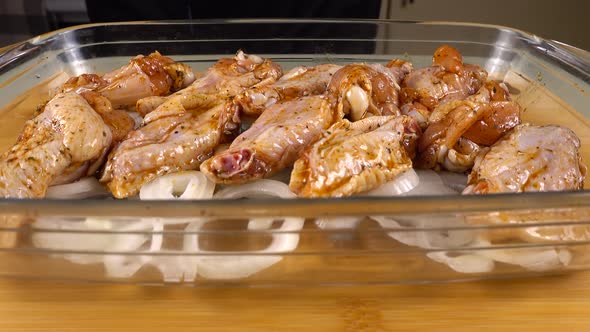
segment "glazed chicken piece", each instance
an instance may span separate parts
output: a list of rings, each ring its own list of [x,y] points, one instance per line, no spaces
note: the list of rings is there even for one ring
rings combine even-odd
[[[159,176],[176,171],[195,169],[210,156],[215,147],[221,142],[224,136],[224,127],[238,111],[230,102],[202,110],[192,109],[187,112],[172,116],[162,117],[132,132],[109,156],[101,182],[106,182],[108,188],[115,197],[122,198],[132,196],[138,193],[141,186]]]
[[[63,86],[61,92],[75,92],[80,93],[90,91],[94,91],[108,98],[114,108],[129,108],[134,106],[139,99],[151,96],[164,96],[188,86],[195,80],[195,75],[190,67],[155,52],[147,56],[139,55],[130,60],[129,64],[102,76],[95,74],[83,74],[79,76],[70,78]]]
[[[436,50],[433,57],[433,66],[414,70],[406,76],[402,84],[401,95],[401,112],[415,118],[423,129],[427,127],[430,114],[437,106],[456,100],[462,100],[478,91],[487,80],[487,72],[477,65],[464,64],[460,52],[449,45],[443,45]]]
[[[269,106],[281,100],[289,100],[294,98],[313,95],[324,94],[332,77],[342,66],[331,64],[323,64],[313,67],[307,67],[303,66],[297,67],[287,72],[277,81],[271,84],[260,84],[247,90],[236,97],[236,101],[240,104],[244,113],[250,115],[259,115]]]
[[[190,96],[201,95],[215,96],[216,99],[223,100],[235,97],[244,92],[244,89],[257,86],[263,86],[275,83],[282,74],[281,67],[277,64],[268,59],[263,59],[255,55],[248,55],[240,50],[234,58],[223,58],[206,71],[203,77],[199,78],[195,82],[185,89],[177,92],[167,97],[150,97],[139,100],[137,104],[137,112],[143,116],[151,112],[169,100],[174,100],[173,103],[194,103],[194,98]],[[185,101],[186,97],[191,100]]]
[[[403,172],[412,168],[411,157],[417,138],[420,134],[420,129],[414,119],[408,116],[376,116],[354,122],[350,122],[345,119],[336,123],[330,128],[325,136],[307,149],[301,158],[295,162],[289,186],[292,191],[303,197],[339,197],[348,196],[373,189],[391,180]]]
[[[419,140],[418,147],[418,156],[415,162],[416,166],[422,168],[444,169],[455,172],[463,172],[472,168],[476,156],[482,147],[489,146],[493,144],[507,132],[520,123],[520,108],[518,104],[510,100],[510,95],[501,84],[491,81],[485,84],[477,93],[463,100],[457,100],[438,106],[428,119],[429,125]]]
[[[310,96],[277,103],[266,109],[250,128],[237,137],[226,151],[221,152],[205,162],[201,166],[201,171],[218,183],[241,183],[269,176],[293,164],[301,155],[304,149],[319,139],[325,130],[336,120],[328,100],[325,96]]]
[[[399,104],[399,94],[400,88],[399,84],[402,80],[412,69],[412,64],[399,60],[390,62],[387,67],[377,64],[355,64],[347,65],[338,70],[330,82],[328,89],[328,95],[334,100],[336,110],[341,114],[348,116],[353,122],[364,118],[368,116],[393,115],[400,115]]]
[[[479,194],[513,192],[548,191],[578,190],[583,188],[586,171],[579,152],[580,140],[570,129],[556,125],[538,126],[523,124],[516,127],[507,135],[477,157],[474,168],[469,176],[468,184],[463,194]]]
[[[16,198],[44,198],[47,187],[53,184],[63,183],[82,176],[92,174],[97,170],[111,145],[112,139],[111,130],[83,97],[75,93],[60,93],[46,104],[42,113],[33,119],[27,122],[23,132],[14,146],[0,157],[0,196]]]
[[[116,144],[124,139],[130,131],[134,129],[135,122],[131,116],[126,111],[118,109],[114,109],[109,100],[98,93],[93,91],[89,91],[87,92],[82,92],[81,95],[89,104],[101,117],[105,123],[110,128],[112,135],[112,143]]]
[[[583,189],[586,172],[586,167],[582,162],[579,150],[581,141],[570,129],[556,125],[538,126],[523,124],[515,128],[491,147],[484,150],[478,156],[463,194],[482,194],[524,192],[575,190]],[[524,228],[502,228],[486,230],[482,235],[493,243],[500,243],[517,239],[530,242],[587,241],[590,237],[590,228],[584,224],[562,226],[531,226]],[[583,222],[588,220],[589,212],[585,209],[569,209],[565,210],[517,211],[470,215],[466,219],[467,223],[479,225],[501,225],[510,224],[554,222],[558,221]]]
[[[276,64],[253,55],[247,55],[240,51],[236,57],[222,59],[209,69],[206,74],[187,88],[170,96],[160,105],[144,117],[144,126],[130,133],[127,138],[112,151],[107,162],[101,181],[105,183],[115,197],[122,198],[137,194],[141,186],[159,176],[175,171],[195,169],[206,159],[210,157],[215,147],[232,135],[239,126],[239,107],[230,99],[247,88],[262,81],[273,82],[280,76],[280,69]]]

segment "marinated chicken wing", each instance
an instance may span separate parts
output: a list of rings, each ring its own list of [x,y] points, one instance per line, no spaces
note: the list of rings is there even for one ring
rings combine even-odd
[[[263,59],[255,55],[247,55],[242,51],[238,51],[237,55],[232,58],[222,58],[218,62],[208,69],[204,76],[198,79],[188,87],[166,98],[158,97],[152,97],[139,100],[137,104],[137,112],[144,116],[173,98],[175,104],[176,102],[184,103],[185,97],[190,99],[195,95],[205,95],[214,96],[220,100],[234,97],[243,92],[247,88],[260,85],[261,86],[274,83],[282,74],[281,67],[277,64],[268,59]]]
[[[313,67],[307,67],[303,66],[297,67],[291,70],[284,75],[276,82],[271,84],[259,84],[236,97],[236,101],[241,105],[244,113],[251,115],[259,115],[269,106],[281,100],[287,100],[303,96],[316,95],[325,93],[328,85],[333,76],[342,66],[331,64],[323,64]]]
[[[239,52],[236,57],[229,59],[222,59],[209,69],[206,74],[187,88],[170,96],[159,106],[144,117],[145,126],[134,131],[110,154],[101,181],[106,183],[114,196],[118,198],[128,197],[136,194],[141,186],[160,175],[181,170],[197,169],[203,161],[209,157],[216,146],[221,143],[239,127],[238,106],[230,99],[246,88],[264,81],[275,81],[280,74],[280,68],[268,60]]]
[[[295,162],[289,186],[291,190],[300,196],[307,197],[337,197],[348,196],[373,189],[394,178],[401,173],[412,168],[411,153],[421,130],[413,118],[406,116],[376,116],[353,122],[343,120],[333,125],[324,137],[307,149],[301,158]]]
[[[60,93],[46,104],[42,113],[26,123],[24,130],[17,142],[12,148],[0,157],[0,197],[29,198],[43,198],[47,188],[50,184],[57,184],[88,174],[94,173],[110,147],[112,139],[111,130],[83,97],[75,93]]]
[[[226,151],[221,152],[205,162],[201,166],[201,171],[218,183],[240,183],[269,176],[280,170],[293,164],[301,155],[305,148],[320,138],[323,132],[336,120],[327,98],[323,96],[309,96],[277,103],[266,109],[250,128],[237,137]]]
[[[113,108],[109,100],[96,92],[90,91],[86,92],[82,92],[81,95],[89,104],[101,117],[105,123],[110,128],[112,135],[112,140],[114,144],[118,143],[125,138],[130,131],[134,129],[135,122],[131,116],[126,111]]]
[[[215,106],[198,114],[192,114],[195,110],[179,115],[163,117],[153,122],[148,123],[143,127],[130,133],[127,139],[117,146],[109,156],[101,182],[106,182],[107,186],[113,195],[118,198],[128,197],[137,194],[142,185],[161,175],[182,170],[196,169],[206,159],[210,156],[213,150],[222,140],[224,133],[224,127],[231,119],[238,110],[230,103]]]
[[[463,194],[478,194],[512,192],[547,191],[579,190],[583,188],[586,170],[579,153],[580,139],[568,128],[553,125],[543,126],[536,126],[528,124],[523,124],[516,127],[507,135],[477,157],[466,188]]]
[[[102,76],[95,74],[84,74],[69,79],[62,88],[62,92],[75,92],[80,93],[90,91],[95,91],[108,98],[115,108],[133,107],[139,99],[151,96],[162,96],[181,89],[192,83],[195,79],[195,75],[190,67],[155,52],[147,56],[140,55],[132,59],[129,64]]]
[[[400,88],[399,84],[404,77],[411,71],[412,67],[409,63],[398,61],[393,61],[388,64],[390,68],[377,64],[356,64],[346,65],[335,73],[328,87],[328,93],[335,101],[337,111],[342,114],[347,115],[353,122],[364,118],[368,116],[383,115],[399,115],[399,92]]]
[[[445,44],[435,51],[432,66],[414,70],[406,76],[402,84],[401,95],[401,113],[415,117],[423,129],[427,126],[430,113],[438,106],[456,100],[462,100],[478,91],[483,85],[487,78],[487,72],[477,65],[464,64],[460,53],[456,49]]]
[[[472,167],[476,156],[483,147],[492,145],[505,133],[520,123],[520,109],[519,105],[511,101],[508,93],[499,83],[489,81],[477,93],[463,100],[456,100],[439,106],[433,111],[428,120],[429,124],[419,141],[418,148],[418,157],[415,162],[418,167],[425,168],[444,169],[456,172],[464,172]]]
[[[463,194],[483,194],[517,192],[577,190],[583,189],[586,171],[579,152],[580,140],[570,129],[556,125],[538,126],[521,124],[491,147],[485,150],[476,158],[475,165]],[[500,243],[517,239],[529,242],[587,241],[590,237],[590,228],[584,224],[563,226],[531,226],[520,228],[500,228],[487,230],[481,235],[493,243]],[[466,219],[467,223],[479,225],[493,225],[553,222],[563,220],[582,222],[588,220],[588,211],[581,209],[566,209],[568,210],[498,212],[486,214],[469,215]]]

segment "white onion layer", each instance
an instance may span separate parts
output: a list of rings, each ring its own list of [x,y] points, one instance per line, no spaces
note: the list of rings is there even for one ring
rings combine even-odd
[[[35,247],[54,250],[89,252],[94,252],[98,254],[89,254],[79,253],[62,255],[63,257],[75,263],[85,264],[102,263],[103,257],[110,256],[101,254],[109,251],[128,252],[133,252],[139,249],[149,238],[147,234],[128,234],[124,232],[147,232],[151,231],[151,225],[137,220],[118,220],[114,221],[96,218],[77,219],[73,218],[40,218],[34,223],[33,228],[40,229],[33,234],[32,241]],[[51,231],[43,231],[46,229]]]
[[[417,187],[421,183],[421,179],[417,173],[413,168],[400,174],[394,179],[364,194],[370,196],[395,196],[404,194],[409,192]]]
[[[215,183],[210,180],[202,173],[198,171],[182,171],[161,176],[146,184],[141,187],[139,195],[141,200],[170,200],[179,199],[184,200],[207,199],[212,197],[215,187]]]
[[[214,279],[235,279],[248,277],[279,262],[283,257],[278,254],[291,252],[297,248],[299,240],[298,232],[305,225],[302,218],[281,218],[266,217],[251,219],[248,223],[248,230],[262,231],[271,229],[275,222],[281,222],[280,227],[273,232],[271,244],[263,250],[236,252],[207,251],[200,248],[198,230],[210,220],[199,218],[146,218],[139,220],[111,220],[96,218],[39,218],[33,227],[51,230],[35,232],[32,237],[33,246],[46,249],[81,252],[59,255],[77,264],[103,263],[108,276],[116,278],[130,278],[144,266],[149,264],[161,271],[165,282],[194,281],[197,276]],[[464,230],[446,230],[450,227],[465,227],[464,221],[449,217],[428,217],[400,218],[385,216],[370,216],[384,228],[402,230],[389,232],[388,235],[402,243],[427,249],[461,248],[461,252],[434,251],[426,255],[434,261],[445,264],[454,270],[463,273],[485,273],[493,270],[496,262],[517,265],[533,271],[544,271],[566,266],[571,262],[572,254],[569,250],[552,248],[532,249],[527,248],[495,249],[491,243],[478,237],[474,231]],[[289,198],[296,197],[283,182],[272,180],[259,180],[248,184],[226,187],[213,196],[216,185],[201,173],[193,170],[165,175],[143,186],[139,192],[142,200],[197,199],[217,198],[222,199],[274,197]],[[466,176],[447,172],[438,174],[429,170],[410,170],[380,187],[364,194],[372,196],[416,195],[439,195],[456,194],[465,187]],[[109,195],[104,187],[93,177],[87,177],[73,183],[49,187],[46,197],[63,199],[101,197]],[[187,224],[186,231],[194,233],[184,235],[183,251],[192,255],[155,256],[150,254],[163,251],[163,233],[167,224]],[[316,219],[316,225],[323,229],[353,229],[364,217],[336,217]],[[145,252],[145,255],[102,254],[109,251],[122,252]],[[491,249],[468,250],[475,247]],[[149,247],[141,251],[143,246],[149,243]],[[138,234],[130,234],[125,232],[141,232]]]
[[[187,226],[186,231],[194,233],[185,235],[185,245],[190,251],[218,255],[205,256],[198,259],[198,272],[201,277],[212,279],[236,279],[248,277],[281,261],[283,256],[271,254],[287,253],[296,249],[299,241],[298,231],[304,227],[304,219],[295,217],[284,217],[272,218],[266,217],[264,218],[253,218],[248,223],[248,229],[255,229],[259,230],[270,229],[273,223],[283,221],[278,229],[272,231],[272,240],[270,245],[266,248],[261,250],[237,252],[230,252],[208,251],[200,249],[197,231],[202,227],[203,223],[199,222],[192,223]],[[287,199],[297,197],[289,189],[285,183],[273,180],[264,179],[245,184],[227,187],[215,194],[214,198],[224,199],[247,198],[278,197]]]
[[[474,239],[474,235],[471,231],[453,230],[449,231],[443,230],[424,230],[424,228],[438,228],[443,229],[449,227],[457,227],[464,226],[463,222],[451,217],[427,216],[404,218],[393,216],[369,216],[385,228],[404,230],[400,231],[388,232],[389,236],[404,244],[428,249],[431,248],[448,248],[460,246],[470,242]],[[446,186],[436,172],[429,170],[417,170],[415,174],[420,179],[418,183],[409,190],[399,193],[407,196],[430,194],[458,194]]]
[[[463,273],[484,273],[492,271],[496,262],[520,266],[526,269],[539,272],[557,269],[561,267],[569,265],[573,256],[569,250],[556,248],[524,248],[494,249],[494,247],[489,241],[479,238],[471,244],[465,249],[470,247],[487,248],[478,250],[467,251],[451,257],[448,252],[432,252],[427,254],[428,257],[436,261],[447,265],[455,271]]]
[[[416,172],[412,169],[407,171],[402,173],[392,180],[384,184],[379,187],[365,193],[359,194],[359,196],[398,196],[408,192],[415,188],[421,182]],[[315,223],[317,227],[325,230],[344,229],[355,229],[358,225],[365,217],[361,216],[340,216],[338,217],[325,217],[316,219]]]
[[[84,177],[77,181],[70,183],[48,187],[45,197],[52,199],[84,199],[89,198],[110,197],[111,195],[95,177]]]
[[[426,254],[428,258],[440,263],[445,264],[455,271],[462,273],[483,273],[490,272],[495,268],[494,260],[487,257],[475,254],[463,254],[455,257],[449,256],[448,252],[431,252]]]
[[[127,112],[127,113],[134,121],[134,129],[136,129],[142,126],[143,124],[144,119],[143,118],[138,112]]]

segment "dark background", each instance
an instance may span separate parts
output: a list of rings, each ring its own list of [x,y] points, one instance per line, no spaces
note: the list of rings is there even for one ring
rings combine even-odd
[[[555,39],[590,51],[590,36],[587,22],[590,11],[590,1],[568,0],[496,0],[492,1],[466,0],[304,0],[245,1],[149,0],[138,1],[110,0],[0,0],[0,47],[26,39],[39,34],[68,26],[92,22],[138,20],[224,18],[293,18],[297,17],[336,18],[372,18],[414,20],[461,21],[504,25],[529,31],[546,38]]]

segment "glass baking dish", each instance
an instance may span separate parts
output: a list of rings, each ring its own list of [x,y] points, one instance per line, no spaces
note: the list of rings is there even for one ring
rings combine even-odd
[[[590,193],[586,190],[575,192],[533,193],[480,196],[443,195],[394,197],[355,197],[340,199],[285,199],[273,198],[190,201],[90,200],[24,200],[0,199],[0,276],[9,277],[151,284],[216,285],[384,284],[461,280],[560,273],[590,268]],[[590,161],[590,56],[587,52],[506,27],[460,23],[345,20],[229,20],[221,21],[138,22],[86,25],[52,32],[10,47],[0,55],[0,153],[11,145],[38,104],[69,77],[88,72],[106,72],[126,63],[133,56],[157,51],[202,71],[223,56],[233,55],[238,49],[271,58],[285,68],[323,63],[386,62],[396,57],[411,60],[415,67],[428,66],[434,49],[444,43],[458,47],[467,62],[483,65],[493,79],[504,80],[523,109],[523,120],[537,124],[555,123],[569,126],[581,138],[583,159]]]

